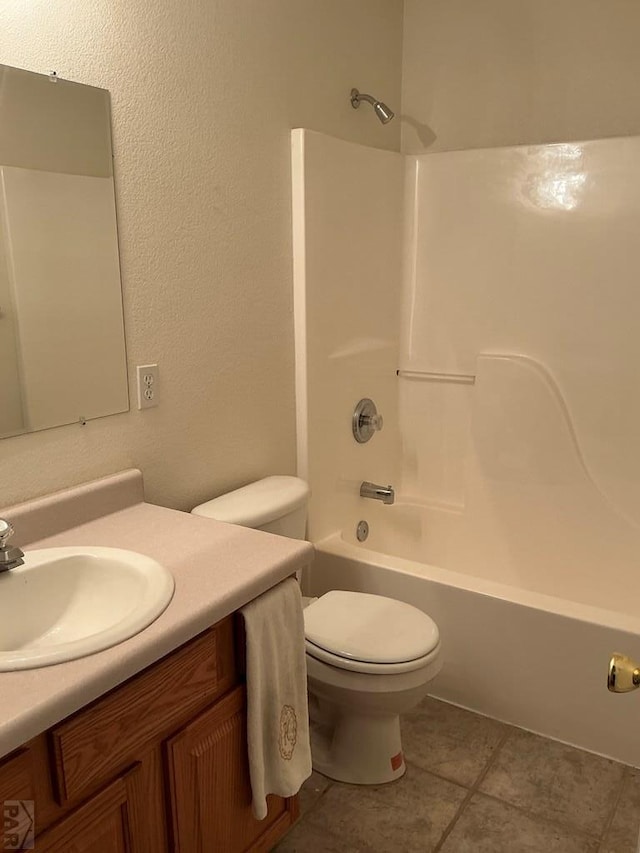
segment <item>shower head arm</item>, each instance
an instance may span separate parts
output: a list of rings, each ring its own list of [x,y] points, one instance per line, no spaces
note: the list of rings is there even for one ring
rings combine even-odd
[[[393,112],[388,106],[371,95],[359,92],[357,89],[353,88],[350,95],[351,106],[356,110],[360,105],[361,101],[365,101],[372,105],[375,114],[382,124],[387,124],[394,116]]]
[[[358,108],[361,101],[365,101],[373,106],[379,101],[372,96],[368,94],[359,92],[355,87],[351,91],[351,103],[354,108]]]

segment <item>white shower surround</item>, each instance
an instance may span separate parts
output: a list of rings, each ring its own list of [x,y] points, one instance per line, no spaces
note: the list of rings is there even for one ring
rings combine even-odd
[[[544,734],[639,766],[638,698],[608,694],[605,683],[607,661],[612,651],[640,654],[640,591],[633,574],[640,550],[640,454],[633,455],[634,437],[640,434],[640,398],[629,393],[640,353],[634,322],[635,288],[640,260],[635,244],[640,218],[640,142],[639,138],[406,157],[350,144],[306,131],[293,131],[299,471],[313,487],[309,531],[320,552],[308,582],[314,595],[332,587],[377,592],[416,604],[435,618],[442,630],[446,666],[434,686],[435,695]],[[350,409],[361,396],[372,396],[385,417],[385,430],[365,446],[356,445],[349,433]],[[399,500],[391,509],[358,497],[358,484],[363,479],[396,484]],[[355,541],[355,526],[362,517],[372,531],[365,548]]]

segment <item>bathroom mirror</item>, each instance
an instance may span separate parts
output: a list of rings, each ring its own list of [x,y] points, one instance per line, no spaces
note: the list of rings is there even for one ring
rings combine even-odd
[[[0,395],[0,438],[127,411],[129,407],[111,144],[109,93],[101,89],[0,65]]]

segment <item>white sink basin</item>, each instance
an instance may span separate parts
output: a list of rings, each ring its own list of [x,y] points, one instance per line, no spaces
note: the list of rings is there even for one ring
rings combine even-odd
[[[115,645],[143,630],[160,615],[170,602],[174,589],[174,580],[169,571],[149,557],[127,550],[97,547],[71,547],[26,551],[24,565],[0,575],[0,671],[30,669],[79,658]]]

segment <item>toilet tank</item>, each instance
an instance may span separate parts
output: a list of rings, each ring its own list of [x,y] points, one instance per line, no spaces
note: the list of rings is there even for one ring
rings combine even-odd
[[[295,539],[305,539],[307,506],[309,494],[308,484],[299,478],[290,476],[270,476],[213,499],[194,508],[191,513],[197,515],[261,530]]]

